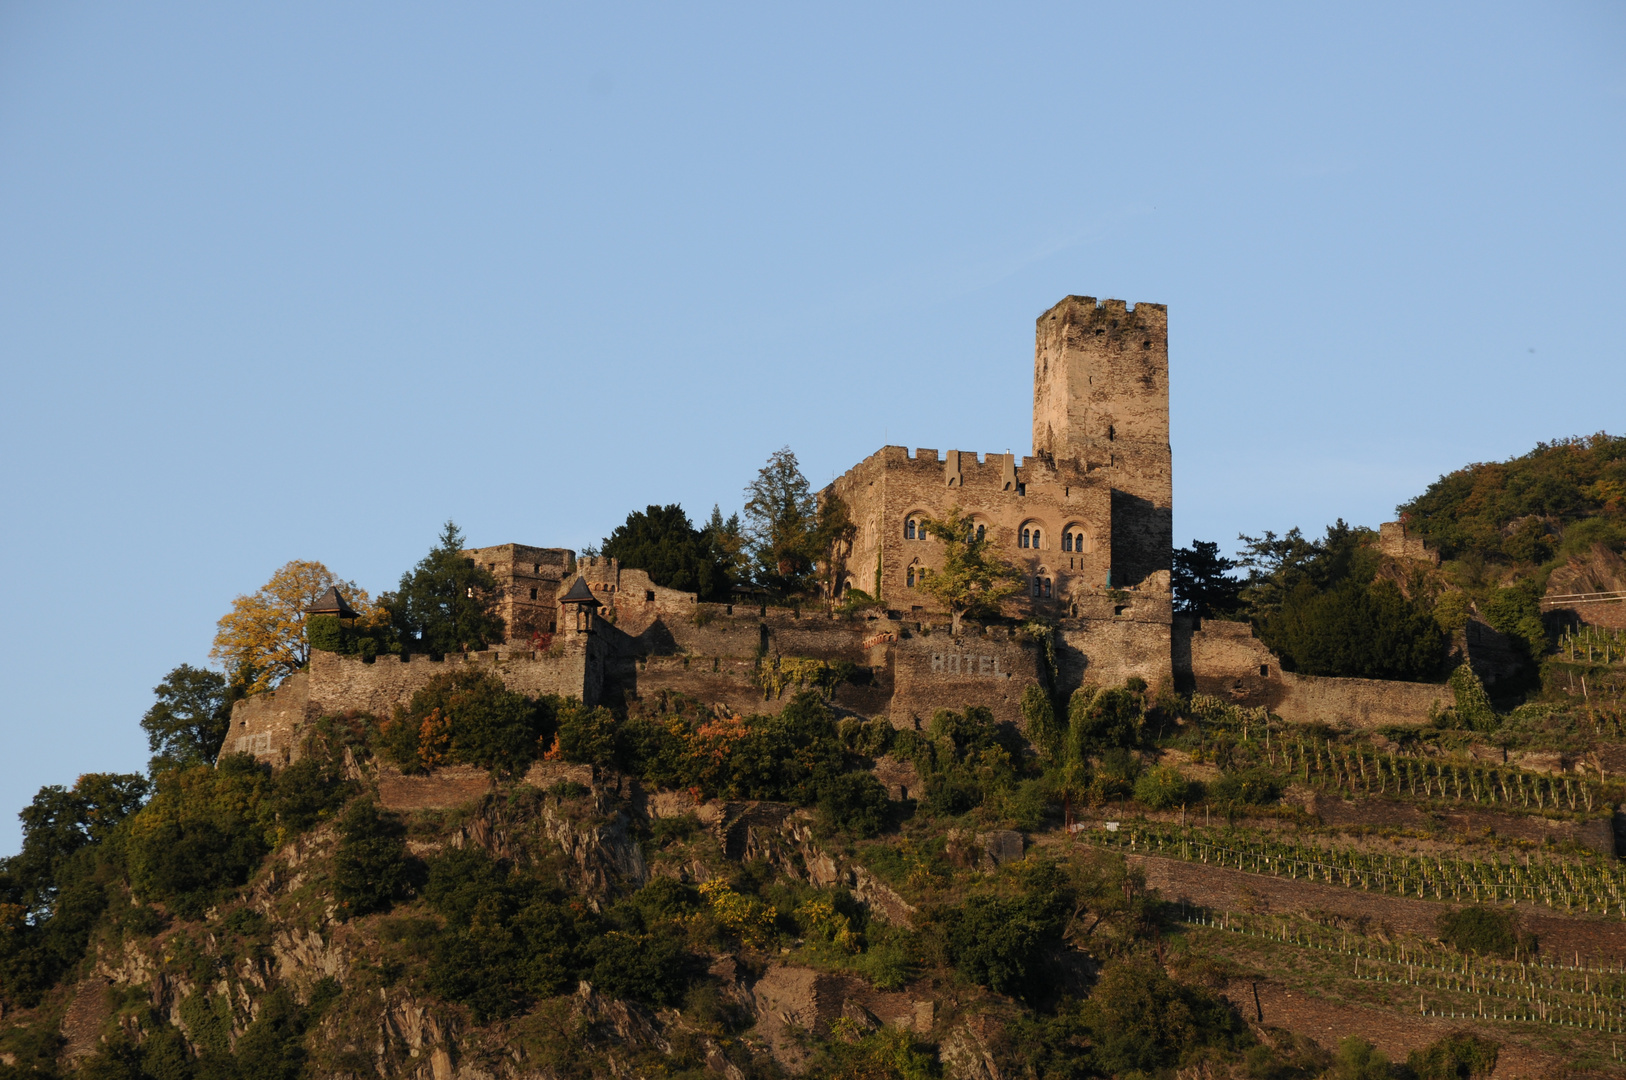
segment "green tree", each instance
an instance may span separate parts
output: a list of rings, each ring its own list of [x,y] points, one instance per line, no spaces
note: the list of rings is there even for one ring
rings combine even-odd
[[[1021,705],[1027,736],[1046,763],[1060,761],[1064,754],[1065,728],[1058,722],[1051,696],[1035,683],[1024,689]]]
[[[1022,572],[995,556],[988,540],[976,535],[970,520],[956,505],[941,519],[927,518],[923,524],[924,529],[942,544],[942,567],[928,575],[921,587],[949,611],[952,622],[952,634],[958,636],[963,617],[985,617],[998,614],[1000,602],[1022,590]]]
[[[711,558],[724,569],[725,575],[731,582],[747,580],[750,576],[750,566],[746,548],[748,543],[743,532],[739,514],[735,513],[724,519],[718,505],[714,504],[711,514],[702,530],[711,551]]]
[[[394,815],[382,812],[374,801],[363,799],[350,804],[338,822],[339,842],[335,852],[333,887],[335,896],[350,915],[362,915],[387,909],[392,901],[404,892],[408,883],[408,868],[405,845],[405,829]]]
[[[1096,1040],[1095,1064],[1103,1073],[1114,1076],[1163,1069],[1177,1065],[1185,1054],[1206,1044],[1245,1046],[1252,1041],[1245,1024],[1228,1002],[1173,982],[1160,966],[1144,958],[1108,963],[1086,1003],[1083,1015]]]
[[[1069,701],[1067,745],[1069,758],[1082,761],[1109,748],[1126,748],[1134,746],[1139,740],[1141,724],[1144,716],[1144,705],[1139,694],[1128,687],[1103,689],[1087,685],[1075,691]]]
[[[151,788],[147,780],[137,774],[90,773],[79,777],[72,790],[56,785],[43,786],[19,816],[24,831],[21,852],[4,860],[5,869],[20,889],[19,900],[34,921],[50,917],[60,889],[74,877],[72,864],[83,850],[109,839],[117,826],[141,807]]]
[[[783,595],[795,595],[806,591],[815,568],[816,549],[815,536],[819,527],[818,502],[788,445],[774,452],[745,491],[745,532],[758,584]]]
[[[679,504],[664,506],[651,505],[641,512],[635,511],[602,542],[601,555],[619,560],[621,566],[645,570],[656,585],[697,593],[701,601],[711,601],[726,596],[730,587],[730,557],[726,547],[727,523],[718,520],[704,530],[695,529]],[[720,514],[714,507],[714,517],[720,519]]]
[[[1176,600],[1175,610],[1205,618],[1231,615],[1239,610],[1242,581],[1230,575],[1230,571],[1238,569],[1241,564],[1218,553],[1218,543],[1193,540],[1192,548],[1180,548],[1173,551],[1171,581]]]
[[[1447,641],[1437,622],[1423,605],[1409,600],[1386,578],[1370,583],[1348,578],[1327,591],[1317,591],[1310,582],[1301,582],[1289,595],[1280,613],[1265,620],[1262,636],[1268,645],[1289,661],[1295,671],[1313,675],[1421,681],[1435,675],[1445,655]]]
[[[1495,629],[1518,642],[1533,663],[1538,663],[1548,649],[1549,639],[1541,617],[1538,597],[1534,585],[1529,582],[1521,582],[1515,586],[1496,588],[1481,608],[1487,622]]]
[[[229,728],[232,701],[237,696],[223,675],[183,663],[170,671],[153,691],[157,699],[142,718],[141,726],[147,735],[152,756],[148,768],[155,773],[163,769],[212,762],[217,758]]]
[[[117,873],[119,827],[139,806],[149,786],[143,776],[127,774],[86,774],[71,788],[44,786],[21,815],[24,842],[19,854],[0,860],[0,994],[13,1005],[31,1005],[80,960],[109,897],[101,882]]]
[[[466,649],[478,649],[505,639],[503,618],[495,612],[501,589],[493,575],[463,554],[463,537],[454,522],[448,520],[436,545],[414,569],[402,577],[397,592],[379,597],[380,605],[388,610],[392,626],[405,646],[436,654],[454,653]]]

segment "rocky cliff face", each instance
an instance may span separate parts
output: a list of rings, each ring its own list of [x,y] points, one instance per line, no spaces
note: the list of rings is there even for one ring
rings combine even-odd
[[[423,942],[441,928],[425,901],[407,895],[388,912],[349,919],[332,891],[339,834],[331,823],[282,845],[239,892],[195,922],[172,918],[158,934],[106,933],[95,941],[85,976],[64,993],[61,1024],[66,1062],[90,1061],[117,1043],[139,1046],[171,1026],[198,1057],[243,1051],[274,1010],[291,1008],[307,1019],[299,1049],[308,1076],[428,1080],[541,1080],[545,1078],[710,1075],[729,1078],[809,1073],[821,1040],[861,1040],[883,1032],[944,1047],[949,1076],[998,1076],[962,1006],[924,980],[893,977],[882,991],[841,959],[845,945],[787,958],[746,934],[746,956],[719,946],[696,948],[688,997],[664,1006],[618,998],[585,980],[514,1015],[481,1021],[475,1009],[437,995],[424,975]],[[744,871],[831,896],[849,896],[860,921],[906,930],[919,915],[915,906],[851,856],[820,843],[809,812],[767,803],[705,803],[670,794],[648,798],[611,778],[578,798],[544,796],[532,788],[496,790],[462,806],[416,810],[409,818],[405,848],[419,861],[476,848],[503,865],[544,870],[573,904],[601,912],[657,879],[718,886]],[[1010,855],[1011,837],[977,837],[971,859]]]

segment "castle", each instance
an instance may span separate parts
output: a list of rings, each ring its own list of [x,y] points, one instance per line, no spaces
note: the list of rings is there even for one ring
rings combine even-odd
[[[1215,693],[1298,720],[1325,718],[1358,725],[1420,721],[1441,701],[1441,686],[1299,676],[1286,672],[1243,623],[1209,623],[1174,615],[1170,584],[1172,512],[1167,308],[1070,295],[1038,317],[1034,358],[1032,456],[883,446],[825,489],[845,501],[856,533],[827,566],[837,594],[856,587],[882,604],[854,617],[746,602],[709,604],[605,558],[578,558],[567,549],[510,544],[465,550],[500,583],[508,644],[466,656],[363,659],[315,651],[308,670],[236,705],[225,749],[286,761],[297,752],[300,728],[318,717],[351,709],[385,715],[438,673],[463,664],[485,665],[516,691],[576,696],[591,705],[676,690],[740,714],[778,711],[787,696],[763,692],[763,670],[785,659],[847,661],[865,676],[836,687],[831,703],[839,710],[915,727],[939,708],[988,707],[998,718],[1020,724],[1022,692],[1037,684],[1059,699],[1086,682],[1115,686],[1130,679]],[[919,583],[939,566],[940,550],[922,524],[957,507],[998,555],[1020,569],[1024,588],[1003,606],[1009,620],[950,636],[944,614]],[[1037,615],[1056,627],[1046,648],[1017,633],[1014,623]]]

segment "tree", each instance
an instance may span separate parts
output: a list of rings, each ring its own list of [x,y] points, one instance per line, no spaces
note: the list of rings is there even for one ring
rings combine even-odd
[[[700,601],[710,601],[727,595],[730,585],[730,556],[714,527],[720,532],[727,529],[727,523],[721,521],[719,511],[714,508],[714,523],[705,530],[696,530],[679,504],[665,506],[649,505],[643,513],[635,511],[602,542],[601,555],[619,560],[621,566],[645,570],[656,585],[697,593]]]
[[[817,524],[810,539],[811,549],[816,561],[823,569],[823,590],[832,609],[840,598],[838,594],[844,577],[847,563],[857,531],[844,501],[831,489],[826,489],[819,501]]]
[[[380,605],[387,609],[391,624],[405,646],[439,654],[479,648],[505,639],[505,625],[495,608],[502,594],[494,575],[463,555],[463,537],[454,522],[448,520],[436,545],[409,573],[403,575],[397,592],[380,597]]]
[[[152,756],[148,769],[155,774],[162,769],[212,762],[217,758],[230,726],[231,705],[236,696],[223,675],[183,663],[170,671],[154,691],[157,699],[139,722],[147,735]]]
[[[1280,612],[1264,620],[1261,635],[1267,645],[1291,662],[1296,671],[1312,675],[1421,681],[1435,674],[1444,656],[1447,643],[1443,632],[1425,607],[1404,597],[1394,583],[1384,578],[1370,584],[1351,578],[1325,591],[1317,591],[1308,581],[1302,582],[1289,594]]]
[[[333,886],[334,894],[350,915],[363,915],[387,909],[393,899],[405,891],[409,878],[403,827],[393,814],[382,812],[373,800],[362,799],[350,804],[338,822],[339,842],[335,851]]]
[[[817,501],[793,453],[787,445],[774,453],[745,491],[745,533],[756,570],[757,582],[783,595],[805,591],[813,571],[816,545],[814,537],[819,525]]]
[[[307,664],[310,650],[305,631],[305,612],[332,587],[336,587],[365,623],[378,619],[378,613],[366,592],[350,581],[339,579],[320,562],[295,560],[283,565],[257,593],[237,596],[230,611],[219,620],[210,657],[223,665],[230,681],[251,693],[266,691]]]
[[[750,576],[749,560],[746,550],[747,541],[743,533],[739,515],[735,513],[724,519],[716,503],[702,531],[711,550],[713,560],[724,568],[726,575],[731,582],[747,580]]]
[[[927,576],[922,587],[949,611],[952,619],[952,634],[958,635],[962,618],[997,615],[1001,601],[1021,590],[1022,571],[993,555],[987,539],[976,536],[969,518],[956,505],[941,519],[926,518],[924,529],[943,544],[943,566]]]
[[[80,776],[71,790],[54,784],[42,787],[31,802],[19,815],[23,830],[22,850],[4,861],[4,869],[19,892],[17,900],[35,921],[49,916],[61,887],[67,883],[68,865],[80,851],[107,839],[118,825],[141,807],[151,787],[140,774],[93,773]]]
[[[1242,564],[1219,554],[1217,543],[1194,540],[1191,548],[1176,549],[1173,553],[1172,584],[1176,599],[1176,610],[1205,618],[1233,614],[1239,609],[1239,596],[1243,582],[1228,575]]]

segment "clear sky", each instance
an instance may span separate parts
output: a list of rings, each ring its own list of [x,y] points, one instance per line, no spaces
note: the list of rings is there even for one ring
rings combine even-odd
[[[84,771],[141,769],[147,752],[137,721],[166,670],[205,661],[216,618],[290,558],[317,559],[376,593],[393,585],[453,516],[472,542],[582,547],[649,502],[737,509],[742,487],[775,447],[790,445],[819,485],[882,445],[1029,452],[1033,319],[1066,293],[1169,304],[1177,542],[1346,520],[1373,527],[1442,472],[1569,435],[1626,430],[1626,9],[1617,4],[804,5],[34,4],[0,2],[0,725],[0,852],[17,845],[11,809]]]

